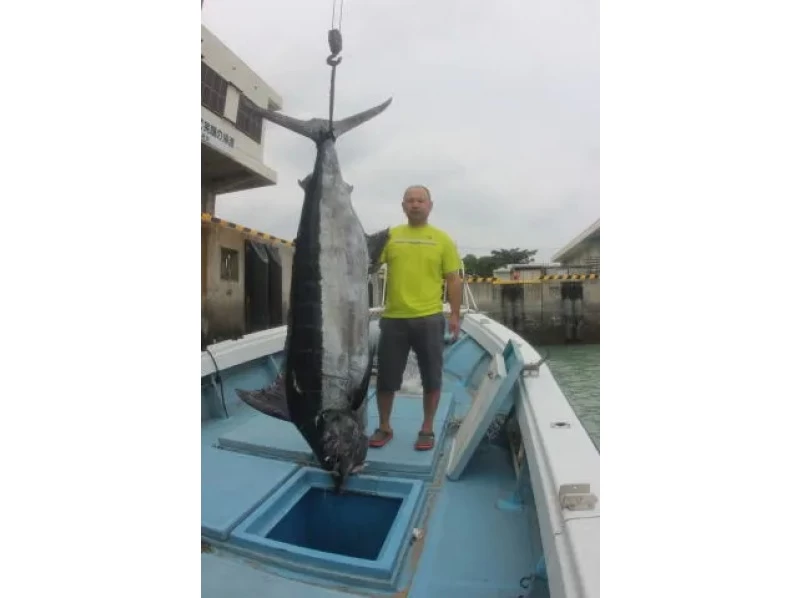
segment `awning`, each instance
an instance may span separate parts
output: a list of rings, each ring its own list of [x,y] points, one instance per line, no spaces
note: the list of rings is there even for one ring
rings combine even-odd
[[[278,177],[274,171],[243,154],[235,159],[207,143],[201,142],[201,171],[204,184],[218,194],[245,190],[274,185]]]
[[[255,242],[267,245],[293,247],[295,242],[274,236],[270,234],[262,232],[212,216],[207,213],[201,213],[201,219],[203,224],[211,226],[216,226],[237,231],[243,234],[246,238]]]

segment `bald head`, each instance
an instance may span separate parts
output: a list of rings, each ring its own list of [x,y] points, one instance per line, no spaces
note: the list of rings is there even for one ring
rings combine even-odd
[[[428,216],[432,208],[431,194],[428,188],[422,185],[413,185],[407,188],[403,196],[402,206],[403,210],[407,217],[409,225],[414,226],[422,226],[427,224]]]
[[[426,186],[422,185],[412,185],[407,188],[404,193],[404,198],[412,191],[422,191],[427,197],[430,202],[431,196],[430,190]]]

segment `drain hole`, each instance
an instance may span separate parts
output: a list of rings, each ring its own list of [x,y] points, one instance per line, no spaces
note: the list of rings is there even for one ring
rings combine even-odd
[[[267,535],[267,539],[313,550],[373,561],[377,560],[382,547],[403,502],[402,498],[387,497],[350,492],[340,495],[312,486]]]

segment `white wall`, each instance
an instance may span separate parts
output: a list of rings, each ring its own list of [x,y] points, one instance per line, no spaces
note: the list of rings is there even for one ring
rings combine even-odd
[[[215,114],[206,108],[201,106],[201,135],[203,142],[211,146],[216,150],[227,155],[239,163],[267,178],[274,183],[277,181],[277,172],[263,163],[263,145],[255,142],[241,131],[236,128],[233,123]],[[226,104],[226,114],[228,110],[228,104]]]
[[[218,38],[203,25],[201,31],[201,52],[203,61],[224,78],[239,91],[243,93],[258,106],[265,109],[270,108],[278,110],[282,109],[283,101],[279,94],[274,90]]]
[[[264,128],[259,141],[255,141],[237,129],[235,125],[241,96],[244,95],[257,106],[264,109],[282,109],[282,99],[273,89],[205,26],[201,26],[201,49],[202,61],[206,64],[228,83],[224,109],[221,117],[201,105],[201,136],[203,142],[268,179],[273,183],[277,182],[277,173],[264,164]]]

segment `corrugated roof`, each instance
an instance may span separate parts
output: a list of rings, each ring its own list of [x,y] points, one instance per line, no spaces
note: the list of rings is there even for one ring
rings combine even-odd
[[[554,262],[559,262],[570,252],[576,248],[592,235],[599,232],[600,228],[600,218],[577,236],[561,249],[552,256],[551,261]]]
[[[248,237],[263,243],[288,246],[294,246],[294,242],[277,237],[273,235],[255,230],[251,228],[224,220],[207,213],[201,213],[201,218],[202,222],[238,231]]]

